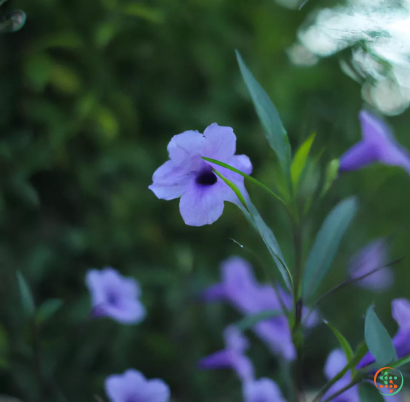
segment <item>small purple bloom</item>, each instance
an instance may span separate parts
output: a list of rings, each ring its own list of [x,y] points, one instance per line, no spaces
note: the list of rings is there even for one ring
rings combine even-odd
[[[346,366],[347,362],[346,356],[342,350],[337,349],[331,352],[329,356],[325,365],[325,370],[324,370],[327,380],[331,380],[333,378]],[[354,386],[340,395],[333,399],[333,401],[338,402],[359,402],[360,400],[358,390],[358,386]],[[333,385],[329,389],[324,396],[323,399],[324,400],[333,394],[339,391],[344,387],[350,383],[351,379],[351,373],[349,370],[344,376]]]
[[[86,279],[86,284],[91,294],[92,306],[92,317],[102,317],[106,316],[125,324],[139,323],[145,316],[145,308],[138,299],[141,293],[139,285],[133,278],[127,278],[122,276],[115,270],[111,268],[106,268],[102,270],[91,270],[87,272]]]
[[[213,167],[234,183],[246,199],[247,194],[244,184],[244,178],[238,174],[214,164],[205,161],[200,157],[207,157],[221,161],[238,169],[247,174],[251,173],[252,165],[248,157],[244,155],[235,155],[236,149],[236,137],[232,128],[221,126],[215,123],[206,128],[203,134],[196,131],[187,131],[173,137],[168,146],[169,160],[157,169],[153,176],[153,183],[149,187],[158,198],[168,200],[180,198],[180,212],[185,223],[191,226],[201,226],[215,222],[222,214],[224,207],[224,200],[238,204],[239,200],[230,187],[225,183],[212,171]]]
[[[340,171],[351,171],[359,169],[376,162],[394,166],[400,166],[410,174],[410,155],[407,150],[397,143],[389,127],[382,121],[367,111],[361,111],[359,115],[362,127],[363,139],[343,154],[340,160]]]
[[[248,262],[239,257],[232,257],[221,263],[222,282],[212,286],[204,291],[203,298],[206,301],[214,301],[221,300],[228,301],[242,313],[246,315],[252,315],[260,313],[267,310],[282,310],[281,303],[272,286],[259,284],[253,274],[252,267]],[[281,355],[287,360],[293,360],[295,357],[295,351],[287,318],[283,315],[258,322],[253,328],[255,332],[268,346],[273,353]],[[288,310],[292,309],[293,305],[292,297],[286,292],[278,286],[279,292],[283,303]],[[309,327],[315,326],[318,320],[317,313],[313,312],[305,324]],[[307,315],[309,310],[304,308],[302,314],[303,318]]]
[[[169,387],[160,379],[147,380],[138,370],[129,369],[121,375],[110,375],[105,381],[105,390],[111,402],[165,402],[169,401],[170,395]]]
[[[244,382],[252,381],[254,377],[254,373],[253,366],[249,359],[244,354],[245,350],[249,347],[249,342],[237,328],[233,326],[229,326],[224,330],[225,349],[217,352],[207,357],[201,359],[198,364],[201,369],[214,369],[229,368],[234,370],[240,379]]]
[[[256,381],[252,381],[244,384],[244,392],[245,402],[287,402],[283,397],[279,388],[275,382],[267,378],[262,378]]]
[[[399,359],[409,354],[410,354],[410,302],[406,299],[396,299],[392,301],[392,316],[399,326],[399,329],[396,334],[392,340],[396,350]],[[369,351],[358,364],[358,368],[362,368],[374,362],[375,360],[371,353]]]
[[[351,277],[353,278],[362,276],[378,268],[381,268],[387,264],[387,249],[385,239],[379,239],[372,242],[360,250],[351,260],[349,264],[349,272]],[[358,281],[355,283],[359,286],[377,291],[382,291],[391,287],[393,283],[393,273],[391,269],[387,268],[384,268]]]

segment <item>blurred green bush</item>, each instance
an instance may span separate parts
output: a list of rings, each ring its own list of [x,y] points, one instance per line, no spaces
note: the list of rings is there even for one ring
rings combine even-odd
[[[267,184],[272,183],[277,166],[264,138],[236,64],[234,49],[238,48],[275,103],[289,132],[294,151],[314,130],[317,134],[314,150],[322,153],[321,165],[338,156],[360,138],[357,114],[361,106],[360,88],[340,71],[336,58],[305,69],[291,65],[284,50],[295,41],[296,30],[309,11],[327,3],[313,0],[299,12],[281,8],[271,0],[171,0],[59,0],[17,0],[3,8],[23,8],[29,19],[20,32],[0,37],[0,214],[1,231],[0,252],[0,391],[27,401],[92,401],[94,395],[104,396],[103,381],[106,376],[133,367],[152,377],[162,377],[171,387],[176,401],[237,401],[240,394],[239,384],[230,372],[204,373],[194,370],[197,359],[222,347],[221,330],[239,316],[226,306],[199,304],[197,292],[219,279],[219,262],[233,253],[249,258],[246,247],[268,256],[261,243],[233,205],[226,205],[224,216],[211,227],[193,228],[184,225],[178,211],[178,202],[159,201],[148,189],[153,171],[167,159],[166,146],[172,135],[191,129],[202,130],[213,122],[233,127],[238,138],[238,152],[250,155],[256,176]],[[323,289],[344,280],[349,256],[368,241],[398,231],[409,218],[410,186],[405,172],[377,166],[339,178],[327,198],[313,208],[314,218],[307,223],[306,238],[312,243],[315,230],[336,201],[350,194],[358,194],[363,208],[351,228]],[[88,312],[89,298],[83,282],[86,270],[110,265],[140,281],[148,314],[146,321],[136,327],[122,327],[105,319],[81,325]],[[380,296],[351,287],[329,298],[322,311],[355,345],[363,336],[363,315],[369,303],[376,301],[377,310],[391,332],[396,331],[390,315],[390,299],[408,296],[406,259],[396,269],[396,288]],[[14,271],[21,270],[31,287],[38,306],[50,298],[63,299],[63,307],[40,327],[42,373],[36,366],[30,329],[23,317]],[[328,352],[338,344],[325,326],[319,326],[308,341],[306,384],[314,388],[323,384],[323,365]],[[293,258],[286,217],[278,204],[248,185],[255,202],[276,233],[289,262]],[[278,380],[277,362],[256,338],[250,353],[258,368],[258,375],[273,375]],[[391,121],[401,142],[410,148],[410,137],[405,135],[410,118],[408,112]],[[405,256],[409,237],[406,229],[396,237],[391,259]],[[262,280],[262,272],[256,261],[251,261]],[[230,238],[246,245],[243,251]]]

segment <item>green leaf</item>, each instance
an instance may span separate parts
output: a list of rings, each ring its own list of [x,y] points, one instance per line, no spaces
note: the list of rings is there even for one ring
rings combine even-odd
[[[362,359],[368,351],[368,348],[364,340],[358,346],[355,352],[355,355],[353,360],[349,363],[349,367],[353,376],[355,375],[356,371],[356,367],[357,365]]]
[[[63,303],[61,299],[49,299],[40,305],[37,311],[36,316],[36,321],[40,324],[45,322],[53,316],[61,307]]]
[[[160,23],[164,22],[164,16],[161,10],[155,8],[149,7],[143,4],[140,4],[132,2],[127,4],[123,7],[123,12],[128,15],[142,18],[154,23]]]
[[[247,209],[241,208],[242,211],[247,219],[259,233],[267,248],[272,257],[276,264],[288,289],[292,289],[293,279],[291,274],[286,264],[278,243],[272,231],[266,224],[256,208],[249,199],[247,205]]]
[[[357,202],[354,196],[344,200],[337,205],[326,218],[316,237],[315,241],[308,257],[305,267],[303,285],[303,296],[305,300],[315,291],[329,270],[344,234],[357,211]]]
[[[336,179],[338,175],[339,167],[339,160],[337,159],[333,159],[328,165],[326,169],[325,180],[324,184],[320,197],[323,197],[327,192],[330,188],[333,183]]]
[[[23,308],[24,312],[25,313],[27,317],[34,317],[35,313],[35,306],[33,298],[29,287],[27,283],[22,274],[21,274],[18,270],[16,274],[20,293],[20,295]]]
[[[383,402],[384,400],[383,396],[380,393],[373,384],[369,384],[365,382],[361,384],[360,383],[359,390],[360,402]]]
[[[386,329],[381,322],[374,311],[373,306],[370,306],[367,311],[365,321],[365,341],[369,350],[375,359],[378,366],[383,367],[397,360],[397,356],[395,348],[392,342],[391,338]]]
[[[228,179],[224,177],[221,173],[214,169],[213,168],[214,173],[218,175],[235,193],[245,209],[248,210],[246,202],[243,196],[237,186],[232,182]]]
[[[266,137],[271,147],[277,155],[284,172],[288,175],[290,164],[290,146],[286,131],[280,119],[278,112],[267,94],[254,77],[246,65],[238,51],[236,51],[237,58],[241,73],[252,99],[257,113],[264,129]]]
[[[324,321],[327,326],[332,330],[339,342],[346,356],[348,362],[349,362],[353,359],[354,355],[354,353],[349,343],[346,339],[340,332],[339,330],[335,328],[332,324],[327,321]]]
[[[308,156],[316,134],[312,133],[308,138],[301,146],[296,153],[291,164],[290,170],[291,176],[292,181],[294,189],[296,189],[301,175],[305,167]]]
[[[274,235],[270,228],[265,223],[256,208],[251,202],[250,200],[246,201],[236,185],[225,177],[215,169],[212,169],[236,194],[241,202],[238,206],[242,211],[247,219],[254,227],[258,231],[266,245],[280,272],[287,287],[291,289],[292,276],[284,261],[280,248]]]
[[[220,166],[232,171],[242,176],[253,183],[257,185],[263,189],[271,195],[272,195],[280,201],[286,206],[286,202],[282,199],[283,198],[265,185],[254,178],[229,165],[217,160],[211,158],[203,157],[202,158],[202,159]]]
[[[261,321],[264,321],[272,318],[275,317],[283,315],[283,312],[279,310],[266,310],[259,313],[252,315],[244,317],[244,318],[235,324],[238,329],[242,331],[244,331],[251,328]]]

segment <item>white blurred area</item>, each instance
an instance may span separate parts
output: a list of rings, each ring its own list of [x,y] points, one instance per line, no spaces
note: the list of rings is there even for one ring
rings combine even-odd
[[[287,53],[292,63],[302,66],[309,66],[315,64],[320,58],[330,56],[347,48],[351,48],[351,57],[342,59],[341,66],[343,71],[361,84],[364,99],[386,115],[396,115],[401,113],[410,106],[410,0],[349,0],[345,5],[332,8],[322,9],[311,14],[298,31],[298,42],[289,48]],[[293,5],[294,1],[290,0],[289,6]],[[275,0],[282,3],[288,0]]]

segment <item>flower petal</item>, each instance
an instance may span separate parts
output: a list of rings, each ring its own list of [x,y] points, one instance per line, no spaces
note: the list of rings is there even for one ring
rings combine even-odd
[[[206,302],[209,302],[222,300],[226,298],[227,296],[225,288],[223,284],[219,283],[209,287],[203,291],[201,295],[201,299]]]
[[[245,402],[261,402],[259,401],[268,402],[286,402],[281,393],[280,389],[275,382],[267,378],[258,379],[260,380],[244,383],[244,390]]]
[[[264,341],[273,353],[281,355],[285,360],[290,361],[294,360],[296,358],[296,354],[294,346],[292,342],[289,326],[285,317],[277,317],[276,318],[268,321],[261,322],[255,325],[253,329],[256,334]]]
[[[186,131],[182,133],[174,136],[173,136],[167,148],[168,150],[169,156],[173,163],[178,166],[190,164],[193,158],[196,156],[200,156],[205,143],[205,139],[203,135],[196,131]]]
[[[154,172],[153,179],[153,183],[148,188],[160,199],[171,200],[182,196],[194,178],[192,173],[187,172],[186,166],[177,166],[171,161],[167,161]]]
[[[260,311],[260,304],[257,296],[258,290],[258,285],[252,271],[252,266],[245,260],[239,257],[231,257],[221,263],[222,279],[225,286],[230,302],[234,304],[242,313],[255,313]]]
[[[88,271],[86,275],[86,285],[89,290],[92,300],[92,304],[94,307],[99,305],[105,301],[105,294],[103,286],[101,282],[101,278],[100,271],[94,269]]]
[[[377,162],[379,158],[378,149],[374,143],[362,140],[351,148],[341,156],[339,169],[341,172],[346,171],[351,171],[355,170],[360,169],[372,163]]]
[[[387,249],[385,239],[378,239],[365,246],[350,260],[349,266],[349,270],[351,278],[359,277],[376,269],[381,268],[387,264]],[[371,289],[375,291],[382,291],[392,286],[393,282],[393,274],[391,270],[387,268],[384,268],[355,283],[361,287]]]
[[[140,399],[146,402],[167,402],[170,397],[170,390],[167,384],[163,381],[159,379],[148,380],[144,394],[144,398]],[[143,395],[139,395],[140,397]]]
[[[245,155],[234,155],[231,159],[229,164],[233,167],[248,175],[252,174],[253,167],[249,157]]]
[[[220,126],[216,123],[213,123],[205,129],[204,134],[205,140],[205,144],[201,155],[207,157],[226,162],[226,158],[227,159],[231,158],[235,153],[236,149],[236,137],[231,127]]]
[[[329,356],[325,365],[325,375],[328,380],[332,379],[336,375],[344,368],[347,363],[346,357],[344,353],[340,348],[331,352]],[[336,402],[359,402],[360,400],[357,386],[354,386],[341,394],[337,397],[333,399]],[[323,399],[324,400],[344,387],[351,382],[351,375],[350,370],[340,379],[334,384],[329,389],[324,396]]]
[[[199,360],[198,364],[199,368],[207,370],[209,369],[232,368],[235,353],[230,350],[221,350]]]
[[[222,214],[224,207],[223,196],[217,183],[209,186],[201,185],[197,185],[196,183],[192,183],[180,199],[180,212],[185,223],[191,226],[201,226],[214,223]]]
[[[243,353],[249,346],[249,342],[247,338],[234,326],[229,326],[225,329],[224,334],[225,342],[227,349],[235,351],[239,353]]]
[[[349,171],[359,169],[368,165],[374,162],[379,162],[387,165],[402,166],[410,175],[410,155],[408,151],[397,143],[393,136],[389,127],[381,120],[366,111],[362,111],[359,116],[362,127],[363,140],[354,146],[343,155],[340,160],[340,171]]]
[[[398,324],[401,329],[410,329],[410,303],[408,300],[404,299],[396,299],[392,301],[392,315],[395,320]],[[409,343],[410,345],[410,340]]]
[[[106,304],[106,305],[102,307],[106,315],[119,322],[123,324],[136,324],[140,322],[144,319],[146,315],[146,311],[144,306],[137,300],[122,300],[118,306],[114,306],[110,304]]]
[[[335,350],[334,350],[330,353],[326,362],[324,370],[326,378],[329,380],[336,376],[346,365],[347,361],[346,357],[344,353],[341,349],[337,349]]]

